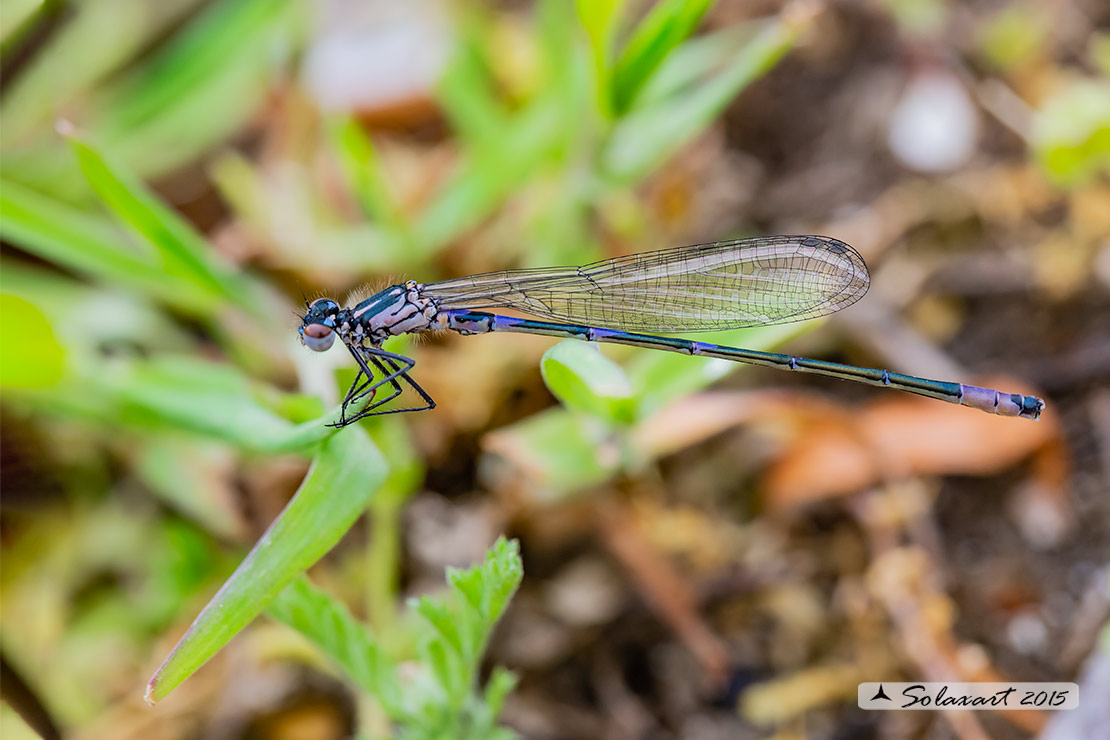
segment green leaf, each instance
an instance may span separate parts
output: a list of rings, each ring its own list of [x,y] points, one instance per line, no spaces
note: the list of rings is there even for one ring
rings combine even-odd
[[[596,346],[577,340],[570,339],[559,343],[545,353],[541,362],[541,369],[544,380],[551,392],[566,406],[612,423],[630,423],[636,416],[636,407],[630,382],[620,366],[604,356]]]
[[[449,570],[448,581],[452,588],[474,612],[484,630],[488,630],[497,622],[523,577],[523,566],[519,554],[519,543],[500,536],[494,546],[488,551],[483,564],[464,570]]]
[[[483,617],[491,628],[499,620],[523,578],[523,564],[519,554],[519,542],[499,537],[493,548],[488,552],[485,561],[478,571],[481,573]]]
[[[402,685],[395,665],[369,630],[352,615],[345,605],[314,585],[305,577],[300,577],[284,588],[266,610],[269,615],[299,632],[315,644],[358,686],[375,698],[395,721],[406,717],[401,691]]]
[[[242,629],[288,585],[334,546],[358,518],[386,474],[387,464],[361,428],[353,426],[323,442],[305,479],[293,498],[234,573],[199,615],[148,683],[146,699],[152,703],[162,698],[192,674]]]
[[[983,24],[977,33],[980,52],[995,67],[1004,71],[1012,71],[1034,60],[1043,52],[1052,28],[1050,20],[1039,7],[1022,2],[1016,2],[1006,6]]]
[[[481,657],[492,630],[521,581],[523,572],[518,543],[501,538],[487,552],[483,563],[464,570],[448,569],[448,580],[453,598],[448,600],[426,596],[412,602],[414,610],[428,621],[420,648],[424,663],[438,688],[427,691],[423,699],[424,715],[451,718],[462,728],[470,724],[457,716],[475,685]],[[495,719],[496,713],[475,705],[471,696],[470,711]],[[492,696],[497,699],[504,699],[499,693],[505,686],[494,687]],[[458,731],[447,736],[458,736]]]
[[[630,465],[642,464],[646,459],[645,453],[632,445],[633,436],[598,430],[598,424],[588,417],[557,408],[545,411],[490,434],[482,444],[486,449],[505,458],[512,465],[527,474],[531,496],[537,501],[562,500],[572,494],[603,483]],[[625,365],[639,417],[646,417],[673,400],[706,387],[728,374],[746,366],[740,363],[644,349],[632,351],[633,356]],[[813,327],[798,323],[732,331],[713,338],[715,343],[765,351]]]
[[[425,596],[416,600],[413,607],[414,611],[422,616],[432,627],[444,642],[456,652],[461,655],[465,655],[466,651],[453,616],[445,604],[429,597]]]
[[[11,388],[45,388],[57,384],[65,373],[65,353],[56,339],[52,328],[45,315],[32,303],[10,294],[4,293],[0,295],[0,387]]]
[[[501,666],[495,666],[491,672],[484,695],[484,702],[491,715],[491,720],[495,720],[502,710],[504,702],[508,695],[515,687],[517,683],[517,679],[515,675]]]
[[[458,654],[448,649],[448,645],[444,642],[439,640],[433,640],[424,644],[421,650],[422,657],[436,683],[442,690],[446,698],[446,709],[452,712],[458,711],[465,697],[467,672]]]
[[[614,69],[612,85],[614,110],[619,115],[627,111],[638,93],[671,52],[691,34],[715,0],[659,0],[635,29],[620,55]]]
[[[603,166],[609,175],[618,182],[633,182],[641,178],[673,154],[709,125],[743,88],[769,71],[791,48],[811,22],[812,17],[789,15],[772,22],[739,51],[722,70],[705,82],[651,106],[636,109],[619,122],[602,155]]]

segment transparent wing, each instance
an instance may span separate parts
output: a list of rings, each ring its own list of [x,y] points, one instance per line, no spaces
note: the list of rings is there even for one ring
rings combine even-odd
[[[827,315],[854,303],[869,289],[869,274],[861,256],[850,246],[832,238],[816,236],[772,236],[713,243],[635,254],[573,267],[498,271],[427,284],[424,293],[437,300],[441,308],[474,310],[508,308],[560,321],[624,331],[663,332],[710,331],[790,322]]]

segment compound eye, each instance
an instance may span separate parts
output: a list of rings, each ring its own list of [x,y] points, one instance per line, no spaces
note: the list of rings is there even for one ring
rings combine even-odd
[[[327,313],[338,310],[339,306],[335,301],[329,298],[323,297],[313,300],[308,306],[310,311],[315,308],[318,308],[324,312]]]
[[[319,352],[327,350],[333,344],[335,337],[335,333],[331,328],[321,324],[309,324],[303,327],[302,334],[303,343],[312,350]]]

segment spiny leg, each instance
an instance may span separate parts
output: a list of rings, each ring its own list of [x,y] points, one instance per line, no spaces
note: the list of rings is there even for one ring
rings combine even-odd
[[[378,354],[375,350],[363,348],[359,349],[348,345],[349,350],[358,364],[360,369],[358,375],[346,394],[344,401],[345,406],[374,391],[386,383],[393,383],[398,376],[414,366],[415,362],[409,358],[391,353],[384,353],[390,356],[400,358],[406,361],[407,366],[403,371],[392,365],[389,371],[379,363],[374,363],[378,370],[382,371],[382,378],[374,383],[374,375],[366,363],[363,354],[372,355]],[[366,382],[359,386],[359,379],[366,376]]]
[[[361,366],[354,381],[347,391],[343,400],[343,405],[345,406],[357,397],[362,394],[365,389],[371,384],[372,379],[368,378],[360,387],[359,382],[365,376]]]
[[[412,381],[404,374],[416,364],[412,359],[404,356],[379,350],[363,348],[359,349],[348,345],[349,350],[359,366],[360,370],[355,381],[347,393],[342,407],[340,420],[331,426],[342,427],[367,416],[421,409],[403,409],[387,412],[373,412],[378,408],[397,397],[402,391],[398,378],[404,378],[412,385]],[[387,384],[391,387],[392,391],[386,398],[373,400],[365,407],[352,416],[347,416],[347,409],[354,403]],[[367,357],[383,376],[374,382],[374,374],[367,363]],[[388,367],[378,360],[378,356],[385,358],[388,363]],[[359,381],[363,374],[368,379],[360,386]],[[427,398],[423,390],[416,387],[423,397]],[[398,363],[403,363],[405,367],[398,367]]]
[[[387,368],[380,360],[373,356],[368,358],[373,365],[382,372],[383,378],[379,386],[388,383],[391,389],[391,393],[387,397],[380,399],[376,399],[359,413],[375,409],[389,402],[401,394],[403,390],[397,379],[398,375],[395,367]]]
[[[341,416],[339,422],[330,426],[342,427],[361,417],[366,409],[362,409],[353,417],[347,417],[347,410],[352,404],[369,395],[372,398],[377,389],[386,383],[390,383],[394,388],[398,387],[396,383],[397,372],[391,373],[379,363],[374,363],[383,376],[380,380],[374,382],[374,373],[367,364],[361,352],[348,344],[349,350],[360,368],[355,380],[345,395],[341,410]],[[380,406],[382,402],[390,400],[396,396],[396,392],[388,398],[378,402],[371,402],[367,408],[372,408]],[[366,381],[359,386],[359,381],[365,375]]]
[[[365,418],[392,412],[380,412],[375,410],[402,394],[403,389],[397,379],[397,375],[385,367],[378,359],[371,357],[370,362],[376,366],[386,377],[374,386],[374,390],[387,382],[391,389],[390,394],[383,398],[375,399],[352,416],[342,419],[343,426]]]
[[[398,410],[401,411],[421,411],[434,409],[436,405],[435,402],[427,392],[415,381],[408,375],[408,371],[414,367],[415,362],[409,358],[398,354],[392,353],[379,349],[374,352],[392,367],[396,368],[395,361],[402,361],[407,363],[407,367],[402,371],[400,377],[414,389],[417,391],[426,404],[424,407],[416,407],[409,409]]]
[[[385,374],[382,380],[375,384],[371,389],[375,389],[388,382],[393,389],[392,393],[384,399],[376,400],[353,416],[341,420],[341,425],[346,425],[367,417],[373,416],[429,410],[435,407],[435,403],[428,393],[406,373],[415,365],[415,361],[405,356],[378,349],[365,350],[371,363]],[[397,379],[402,380],[419,393],[426,405],[419,407],[412,407],[377,411],[381,406],[397,397],[403,391]]]

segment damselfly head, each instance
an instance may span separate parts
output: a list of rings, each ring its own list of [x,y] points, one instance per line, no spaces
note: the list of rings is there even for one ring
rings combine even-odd
[[[335,338],[336,318],[340,310],[339,305],[333,300],[326,298],[318,298],[309,305],[299,330],[299,335],[302,343],[314,351],[320,352],[329,349]]]

